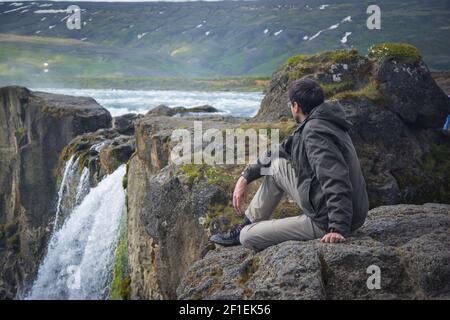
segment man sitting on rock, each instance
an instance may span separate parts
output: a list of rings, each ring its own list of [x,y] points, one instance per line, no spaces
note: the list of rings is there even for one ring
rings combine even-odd
[[[233,228],[227,235],[212,235],[211,241],[226,246],[240,245],[258,250],[289,240],[311,240],[320,238],[322,242],[333,243],[344,241],[346,236],[363,225],[368,211],[368,199],[365,183],[356,152],[348,132],[350,125],[346,120],[344,110],[338,102],[324,102],[324,94],[321,86],[311,79],[301,79],[293,82],[290,87],[289,94],[291,112],[299,127],[280,145],[279,156],[269,162],[273,174],[264,176],[262,184],[245,212],[244,223]],[[236,212],[240,214],[246,188],[249,183],[261,177],[262,163],[248,165],[237,182],[233,196],[233,205]],[[272,214],[285,193],[299,205],[303,213],[299,216],[270,220]]]

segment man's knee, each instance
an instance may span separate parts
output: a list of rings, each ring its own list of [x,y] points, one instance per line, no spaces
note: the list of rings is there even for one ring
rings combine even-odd
[[[251,249],[255,249],[254,244],[254,240],[255,238],[253,234],[249,229],[251,226],[252,225],[248,225],[241,230],[240,235],[240,243],[245,247]]]
[[[259,223],[255,223],[247,226],[242,229],[240,235],[240,243],[245,247],[252,250],[259,251],[264,249],[273,244],[269,243],[262,238],[260,233],[263,232],[263,231],[255,225]],[[253,228],[256,227],[258,228]]]

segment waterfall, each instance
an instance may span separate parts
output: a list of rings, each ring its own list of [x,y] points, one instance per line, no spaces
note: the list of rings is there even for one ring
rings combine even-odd
[[[95,188],[86,188],[89,173],[84,171],[81,175],[77,189],[77,194],[81,198],[83,192],[89,191],[79,204],[75,206],[61,227],[55,231],[50,240],[47,253],[39,269],[37,277],[26,299],[104,299],[108,297],[111,274],[121,217],[125,206],[125,193],[122,186],[122,180],[127,168],[123,164],[115,172],[105,177]],[[72,158],[69,162],[73,162]]]
[[[55,217],[54,222],[54,228],[56,228],[58,223],[58,219],[63,209],[63,205],[62,203],[68,192],[70,187],[70,183],[74,174],[77,170],[78,166],[78,159],[75,160],[74,155],[66,162],[61,182],[60,187],[58,191],[58,198]]]
[[[84,167],[77,188],[75,202],[76,205],[80,204],[81,200],[86,196],[89,190],[90,186],[89,178],[90,172],[89,168]]]

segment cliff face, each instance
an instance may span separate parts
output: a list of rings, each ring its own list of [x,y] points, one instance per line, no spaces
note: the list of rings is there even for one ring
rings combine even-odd
[[[287,90],[292,81],[305,77],[313,78],[323,86],[327,99],[337,100],[343,105],[349,121],[353,124],[350,134],[355,145],[367,183],[371,207],[387,204],[405,203],[450,202],[450,191],[448,187],[441,187],[450,184],[449,174],[440,169],[449,168],[450,140],[448,133],[444,133],[441,129],[450,110],[450,99],[435,82],[416,48],[405,44],[383,44],[374,46],[370,49],[367,56],[362,56],[355,50],[343,50],[312,55],[301,55],[290,58],[273,76],[255,121],[273,121],[291,117],[287,104],[288,100]]]
[[[0,298],[13,298],[34,275],[42,257],[51,228],[52,218],[55,212],[56,175],[60,153],[66,144],[79,134],[109,127],[111,122],[111,117],[108,111],[100,106],[92,98],[72,97],[30,91],[22,87],[0,87],[0,275]]]
[[[134,299],[159,299],[176,298],[176,289],[182,276],[191,264],[205,254],[209,248],[208,240],[209,232],[205,225],[210,206],[227,202],[227,196],[221,188],[200,180],[192,181],[185,173],[186,168],[178,167],[170,163],[170,152],[175,143],[170,138],[173,129],[180,128],[192,129],[193,121],[176,118],[147,116],[135,126],[136,152],[130,161],[127,179],[128,209],[128,247],[131,287],[130,297]],[[203,128],[235,127],[237,120],[222,121],[216,118],[216,121],[203,120]]]

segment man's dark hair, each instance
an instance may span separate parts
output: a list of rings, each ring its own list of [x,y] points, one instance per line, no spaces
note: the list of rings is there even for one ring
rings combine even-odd
[[[318,83],[311,79],[307,78],[303,79],[293,81],[289,88],[289,98],[291,103],[296,102],[298,103],[303,113],[308,114],[316,107],[324,102],[324,93],[322,87]]]

